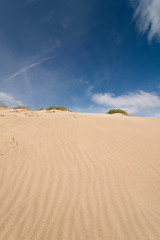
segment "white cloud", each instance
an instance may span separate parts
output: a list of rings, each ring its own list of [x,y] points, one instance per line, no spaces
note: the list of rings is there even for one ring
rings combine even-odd
[[[137,26],[140,32],[144,34],[144,33],[148,33],[148,38],[149,42],[155,37],[160,43],[160,0],[129,0],[132,6],[135,10],[134,15],[134,20],[135,18],[137,22]]]
[[[26,72],[28,70],[36,66],[40,65],[40,64],[49,60],[57,56],[55,55],[50,57],[44,58],[36,62],[25,67],[24,67],[10,76],[10,77],[5,80],[4,82],[6,82],[12,79],[21,74]]]
[[[91,85],[87,88],[86,92],[87,90],[87,95],[90,96],[91,96],[93,91],[94,87],[95,86]]]
[[[136,114],[139,112],[143,111],[147,112],[151,110],[151,109],[155,109],[159,107],[160,107],[160,97],[157,95],[153,93],[143,92],[145,91],[140,91],[136,93],[129,93],[125,95],[118,96],[114,96],[116,95],[109,93],[101,94],[94,94],[92,97],[92,101],[98,104],[114,108],[120,108],[126,110],[130,114]]]
[[[154,113],[152,117],[156,118],[160,118],[160,110],[159,113],[155,114]]]
[[[103,107],[101,107],[97,106],[99,107],[92,105],[88,105],[90,106],[78,107],[73,107],[70,109],[74,112],[85,113],[105,113],[110,109],[106,109],[103,105]]]
[[[13,107],[18,105],[23,106],[23,102],[15,99],[13,96],[4,92],[0,92],[0,105],[5,105],[9,107]]]
[[[156,118],[160,118],[160,113],[158,113],[153,116]]]

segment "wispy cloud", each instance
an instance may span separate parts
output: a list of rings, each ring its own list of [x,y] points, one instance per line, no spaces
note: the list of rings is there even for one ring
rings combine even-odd
[[[28,70],[36,66],[40,65],[40,64],[49,60],[55,57],[57,56],[55,55],[50,57],[44,58],[36,62],[25,67],[24,67],[10,76],[10,77],[3,81],[6,82],[18,76],[23,73],[24,73]]]
[[[135,10],[134,15],[134,20],[136,20],[138,29],[142,34],[147,33],[148,33],[148,39],[150,43],[152,39],[155,38],[160,42],[160,0],[129,0],[132,6]]]
[[[18,105],[22,105],[20,106],[24,105],[22,101],[16,99],[11,95],[7,93],[3,92],[0,92],[0,104],[3,105],[7,105],[9,107],[13,107]]]
[[[160,118],[160,113],[156,113],[158,114],[153,115],[154,118]]]
[[[37,0],[28,0],[27,2],[26,0],[23,6],[26,6],[36,1]]]
[[[91,96],[93,91],[95,87],[92,85],[91,85],[87,88],[86,92],[87,90],[87,95],[90,96]]]
[[[93,105],[90,105],[82,107],[76,107],[74,106],[70,109],[74,112],[85,113],[106,113],[106,109],[105,107],[101,107]]]
[[[160,107],[160,98],[157,94],[141,91],[140,91],[136,93],[132,93],[132,92],[125,95],[115,96],[116,95],[109,93],[101,94],[94,94],[92,97],[92,101],[98,104],[103,105],[109,107],[116,108],[120,108],[128,111],[128,113],[132,114],[136,114],[142,111],[149,111],[156,108]]]

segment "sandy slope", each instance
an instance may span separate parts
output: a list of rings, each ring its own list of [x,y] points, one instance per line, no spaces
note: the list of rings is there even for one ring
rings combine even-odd
[[[160,240],[160,119],[141,118],[100,114],[80,114],[65,112],[46,113],[45,111],[40,112],[4,110],[0,110],[0,240],[113,240]]]

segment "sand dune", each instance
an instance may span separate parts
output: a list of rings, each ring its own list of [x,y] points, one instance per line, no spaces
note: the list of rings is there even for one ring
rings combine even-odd
[[[0,240],[113,240],[160,240],[160,119],[129,117],[118,115],[92,114],[72,113],[68,112],[24,111],[6,110],[0,109]]]

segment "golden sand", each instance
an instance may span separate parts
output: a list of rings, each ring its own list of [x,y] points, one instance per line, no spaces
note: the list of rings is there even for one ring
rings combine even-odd
[[[122,115],[88,114],[64,112],[28,111],[23,110],[1,109],[0,114],[0,240],[160,240],[160,119],[128,117]]]

